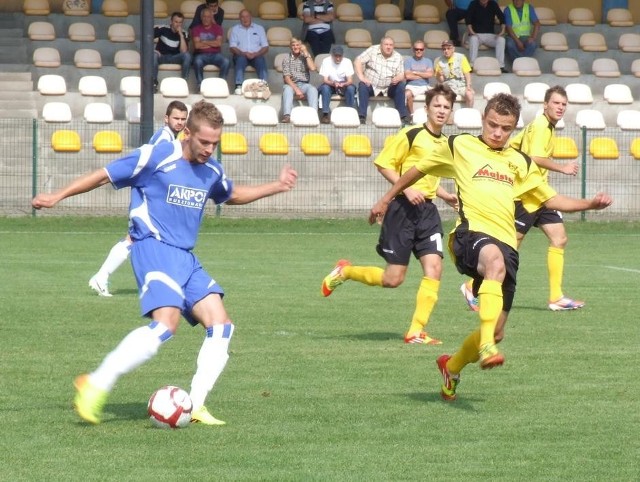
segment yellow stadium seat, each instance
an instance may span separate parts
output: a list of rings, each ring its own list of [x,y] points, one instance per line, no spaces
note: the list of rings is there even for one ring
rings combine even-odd
[[[345,33],[345,42],[348,47],[357,48],[369,48],[372,44],[372,39],[371,34],[368,29],[360,28],[350,28]]]
[[[123,142],[119,133],[115,131],[97,131],[93,138],[93,148],[98,153],[120,153],[123,149]]]
[[[374,17],[378,22],[385,23],[398,23],[402,21],[402,15],[399,6],[392,4],[380,4],[375,7]]]
[[[221,141],[220,145],[222,154],[229,154],[242,155],[248,153],[248,144],[246,139],[244,135],[240,133],[232,132],[223,132],[221,136]]]
[[[220,2],[220,5],[223,9],[225,13],[225,19],[234,20],[239,19],[239,12],[246,8],[243,2],[238,0],[225,0]]]
[[[579,153],[577,146],[573,138],[567,137],[557,136],[555,142],[553,154],[553,157],[559,159],[574,159],[578,157]]]
[[[266,155],[286,155],[289,151],[288,141],[285,135],[281,133],[269,133],[261,135],[259,146],[262,153]]]
[[[372,148],[371,143],[368,137],[364,135],[354,134],[346,135],[343,140],[342,147],[343,152],[348,156],[363,156],[367,157],[372,155]]]
[[[81,148],[81,140],[78,132],[70,130],[58,130],[53,133],[51,140],[52,148],[57,152],[79,152]]]
[[[336,15],[337,19],[341,22],[363,22],[363,14],[362,9],[359,4],[351,3],[343,3],[336,6]]]
[[[48,0],[25,0],[23,4],[23,11],[25,15],[32,15],[45,16],[50,14],[50,6]]]
[[[590,154],[596,159],[619,159],[619,152],[617,144],[613,138],[603,137],[595,137],[590,142]]]
[[[129,15],[127,2],[124,0],[103,0],[101,8],[103,15],[109,17],[125,17]]]
[[[258,11],[258,15],[261,19],[266,20],[284,20],[286,16],[284,5],[283,3],[276,1],[264,1],[259,4]]]
[[[630,148],[630,152],[632,155],[636,160],[640,160],[640,138],[635,138],[631,143]]]
[[[301,149],[305,155],[326,155],[330,154],[331,150],[330,142],[326,135],[322,134],[313,133],[309,133],[304,135],[301,141]]]
[[[168,17],[169,13],[168,7],[166,1],[164,0],[154,0],[154,18],[164,18]]]
[[[427,23],[438,24],[441,20],[439,11],[437,7],[433,5],[419,5],[414,8],[413,17],[416,23]]]

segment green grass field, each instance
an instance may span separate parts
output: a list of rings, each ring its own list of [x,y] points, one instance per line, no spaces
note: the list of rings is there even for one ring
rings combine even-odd
[[[213,414],[228,422],[224,427],[193,426],[179,431],[154,430],[145,415],[148,396],[161,385],[176,384],[188,390],[203,332],[185,324],[152,361],[119,381],[106,406],[104,423],[95,427],[81,423],[71,408],[73,376],[93,369],[127,332],[143,323],[138,314],[137,292],[129,264],[112,276],[113,299],[99,298],[86,285],[126,226],[124,218],[0,219],[0,290],[3,299],[0,308],[0,480],[131,480],[389,481],[393,480],[640,481],[639,345],[640,224],[567,224],[570,238],[565,271],[566,294],[587,300],[585,309],[555,314],[547,310],[546,239],[535,229],[522,246],[518,293],[502,346],[506,366],[485,373],[472,365],[463,372],[458,401],[450,404],[440,401],[435,357],[457,349],[464,336],[478,324],[476,315],[467,310],[458,289],[462,280],[447,256],[439,300],[428,331],[445,342],[440,348],[401,343],[411,314],[420,273],[413,262],[406,283],[394,291],[347,283],[327,299],[320,297],[320,280],[342,256],[358,264],[383,265],[374,249],[379,231],[362,219],[354,221],[296,221],[207,219],[196,250],[206,268],[226,290],[225,304],[236,326],[228,366],[207,402]]]

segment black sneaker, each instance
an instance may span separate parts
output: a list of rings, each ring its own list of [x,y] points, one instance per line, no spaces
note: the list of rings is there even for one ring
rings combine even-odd
[[[359,117],[360,121],[360,124],[365,125],[366,123],[366,117],[361,117],[363,116]]]
[[[157,80],[154,80],[153,85],[154,93],[158,93],[159,88],[159,84]]]

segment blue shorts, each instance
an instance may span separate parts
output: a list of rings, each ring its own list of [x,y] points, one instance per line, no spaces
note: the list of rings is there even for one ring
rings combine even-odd
[[[225,292],[203,268],[195,255],[191,252],[165,244],[153,238],[146,238],[131,245],[131,261],[139,292],[141,312],[143,316],[150,317],[152,311],[159,308],[172,306],[180,309],[183,316],[193,327],[199,322],[193,318],[192,313],[193,306],[208,295],[213,293],[223,296]]]

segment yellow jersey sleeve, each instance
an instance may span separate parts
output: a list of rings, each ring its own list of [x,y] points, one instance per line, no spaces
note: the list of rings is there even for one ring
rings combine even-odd
[[[522,151],[530,157],[552,158],[554,148],[555,132],[555,128],[548,120],[544,114],[538,116],[519,133],[514,137],[510,143],[511,146]],[[540,167],[540,171],[545,181],[548,182],[548,170]]]

